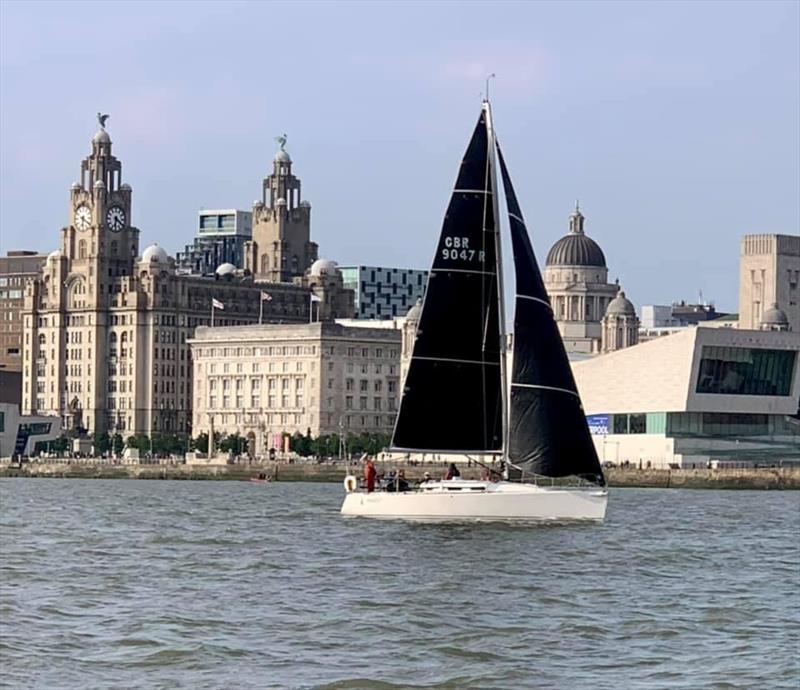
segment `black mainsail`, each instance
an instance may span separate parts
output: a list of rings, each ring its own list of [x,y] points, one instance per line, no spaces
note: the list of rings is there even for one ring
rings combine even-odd
[[[506,165],[498,144],[497,151],[508,212],[515,268],[516,290],[507,457],[510,463],[526,474],[560,477],[577,475],[601,485],[605,483],[600,463],[593,443],[572,372]]]
[[[446,214],[428,282],[392,442],[393,450],[448,452],[501,452],[503,441],[502,422],[501,345],[499,315],[498,270],[496,251],[493,176],[490,166],[490,138],[484,108],[465,153]]]

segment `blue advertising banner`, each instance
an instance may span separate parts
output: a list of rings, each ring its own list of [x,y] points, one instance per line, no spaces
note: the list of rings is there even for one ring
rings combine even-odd
[[[588,415],[586,418],[590,431],[591,435],[605,435],[610,433],[609,426],[610,414],[597,414],[595,415]]]

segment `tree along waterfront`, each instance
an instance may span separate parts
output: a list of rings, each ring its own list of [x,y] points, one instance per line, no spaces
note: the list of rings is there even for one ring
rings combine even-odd
[[[125,439],[119,434],[98,434],[90,438],[93,456],[122,456],[126,448],[134,449],[143,456],[167,457],[191,452],[208,453],[209,437],[206,432],[193,438],[185,435],[155,434],[149,436],[141,434],[129,436]],[[288,446],[291,452],[301,457],[334,458],[339,456],[340,438],[338,434],[324,435],[314,438],[310,435],[283,433],[281,437],[281,447],[272,448],[271,456],[281,453]],[[387,448],[390,442],[389,434],[366,433],[345,436],[347,452],[354,457],[366,453],[374,456]],[[214,436],[214,449],[220,453],[229,453],[235,456],[250,456],[250,440],[245,436],[238,434],[222,435],[217,432]],[[68,457],[75,454],[72,450],[73,439],[65,435],[56,440],[37,444],[34,455]]]

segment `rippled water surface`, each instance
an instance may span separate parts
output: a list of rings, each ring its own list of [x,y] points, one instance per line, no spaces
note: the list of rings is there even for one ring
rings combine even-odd
[[[0,681],[13,688],[512,688],[797,688],[800,615],[800,493],[612,489],[606,523],[587,526],[437,525],[343,519],[338,513],[343,491],[334,484],[8,479],[0,481]]]

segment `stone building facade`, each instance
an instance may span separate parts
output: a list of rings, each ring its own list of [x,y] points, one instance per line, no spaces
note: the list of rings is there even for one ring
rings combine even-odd
[[[754,234],[742,238],[740,264],[739,328],[759,329],[766,311],[773,307],[780,310],[786,315],[790,330],[800,332],[800,235]]]
[[[555,318],[567,352],[584,353],[597,353],[601,350],[602,330],[602,319],[610,302],[616,297],[619,285],[607,282],[608,270],[603,252],[597,243],[586,235],[584,228],[584,216],[577,207],[570,217],[569,233],[554,244],[547,255],[544,276],[544,281],[554,312]]]
[[[192,373],[191,354],[188,343],[197,326],[210,323],[212,299],[224,304],[215,314],[216,326],[264,322],[307,323],[310,318],[311,279],[302,276],[294,283],[255,283],[251,275],[228,264],[220,267],[212,278],[180,276],[173,260],[159,245],[150,245],[139,255],[139,231],[133,224],[132,188],[122,181],[122,163],[112,155],[111,138],[103,128],[92,139],[92,151],[81,164],[81,180],[72,185],[68,225],[61,230],[61,248],[50,254],[40,274],[26,284],[24,302],[23,382],[22,407],[26,414],[55,414],[62,418],[64,429],[123,434],[191,433]],[[317,281],[313,287],[321,302],[345,310],[353,299],[329,294],[339,286],[334,282]]]
[[[602,329],[601,352],[605,353],[615,351],[635,345],[639,342],[639,331],[640,323],[633,304],[626,297],[624,291],[620,291],[617,296],[609,304],[602,320]]]
[[[310,224],[311,206],[309,202],[301,199],[301,184],[299,179],[292,174],[292,160],[281,144],[281,148],[274,156],[272,174],[265,178],[262,185],[262,198],[254,203],[252,214],[252,241],[245,244],[245,267],[259,280],[274,282],[290,282],[295,278],[302,277],[318,257],[318,245],[310,240]]]
[[[22,358],[23,326],[22,314],[24,303],[24,288],[28,279],[36,277],[46,259],[46,255],[33,251],[20,250],[9,251],[6,257],[0,257],[0,370],[22,372]]]
[[[392,433],[400,395],[400,333],[397,329],[352,327],[330,322],[317,322],[303,325],[269,325],[228,328],[198,328],[191,341],[194,383],[193,426],[195,433],[239,434],[249,439],[251,452],[262,456],[272,447],[280,448],[281,434],[309,433],[314,437],[340,432],[341,426],[349,433]]]

